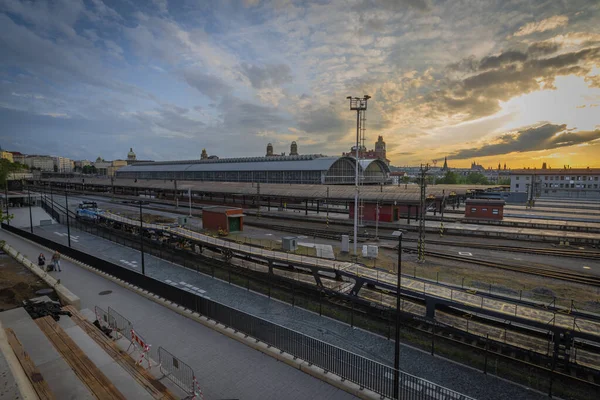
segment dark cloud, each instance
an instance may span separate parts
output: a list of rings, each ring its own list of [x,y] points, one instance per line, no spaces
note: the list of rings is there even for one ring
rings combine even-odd
[[[257,104],[245,102],[235,97],[231,96],[226,98],[219,104],[218,108],[221,112],[223,121],[221,129],[226,132],[238,135],[244,133],[255,133],[261,130],[274,130],[279,129],[285,124],[286,119],[282,117],[276,108],[264,106]]]
[[[543,56],[555,53],[561,48],[561,44],[554,42],[536,42],[529,46],[527,53],[532,56],[536,57],[537,56]]]
[[[250,81],[253,87],[257,89],[261,89],[267,87],[279,86],[283,84],[291,82],[292,80],[291,70],[289,66],[284,64],[268,65],[261,67],[245,63],[241,65],[241,71]]]
[[[183,72],[183,76],[187,83],[214,101],[215,101],[228,95],[232,90],[231,86],[230,86],[218,77],[203,72],[196,68],[197,69],[188,69]]]
[[[364,9],[377,8],[381,8],[387,11],[396,12],[402,13],[407,11],[407,9],[413,8],[418,10],[423,11],[429,10],[430,6],[428,0],[364,0],[360,8],[364,10]]]
[[[527,58],[527,54],[522,53],[518,51],[508,51],[496,56],[492,56],[483,58],[480,63],[479,68],[483,70],[494,68],[497,68],[506,64],[510,64],[518,62],[524,62]]]
[[[156,108],[152,113],[136,112],[133,116],[145,125],[144,126],[160,128],[160,133],[167,136],[171,136],[183,135],[189,137],[197,136],[204,131],[205,125],[203,122],[192,119],[185,115],[190,111],[182,107],[172,106],[164,106],[160,108]]]
[[[492,143],[476,148],[463,149],[450,155],[451,159],[465,159],[505,154],[516,152],[522,152],[547,150],[589,142],[600,138],[600,130],[575,132],[568,130],[566,125],[545,124],[541,126],[519,130],[515,133],[504,134]]]
[[[300,114],[297,119],[297,124],[300,129],[309,133],[332,133],[333,137],[330,138],[334,140],[345,134],[346,129],[349,126],[347,121],[340,118],[334,108],[333,106],[320,108],[314,107],[306,107]]]

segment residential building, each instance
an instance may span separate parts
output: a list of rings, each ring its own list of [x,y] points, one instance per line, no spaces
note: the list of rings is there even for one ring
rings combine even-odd
[[[530,198],[535,198],[539,197],[544,198],[552,197],[567,198],[583,198],[596,199],[600,198],[600,168],[589,168],[574,168],[555,169],[528,169],[512,170],[510,175],[511,181],[511,192],[523,193],[527,193]]]
[[[26,155],[19,152],[9,152],[12,153],[13,158],[13,162],[18,163],[25,164],[25,158],[27,157]]]
[[[0,148],[0,158],[9,160],[11,163],[14,162],[13,155],[11,152],[5,151]]]
[[[53,158],[54,165],[56,168],[57,172],[72,172],[72,164],[70,159],[63,157],[57,156]]]
[[[74,161],[74,169],[81,171],[85,166],[91,166],[92,164],[92,162],[88,160],[76,160],[78,161]]]
[[[40,169],[42,171],[54,171],[54,158],[49,156],[41,155],[28,155],[25,159],[25,164],[32,168]]]

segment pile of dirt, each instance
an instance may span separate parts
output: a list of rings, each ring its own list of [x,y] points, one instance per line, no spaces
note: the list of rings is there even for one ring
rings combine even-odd
[[[48,285],[25,267],[7,255],[2,255],[0,258],[0,311],[13,309],[22,306],[24,301],[39,296],[35,293],[42,289],[49,289]],[[53,299],[58,299],[54,292],[48,296]]]

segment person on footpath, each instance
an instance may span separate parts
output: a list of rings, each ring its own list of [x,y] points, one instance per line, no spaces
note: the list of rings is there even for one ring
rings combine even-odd
[[[41,254],[38,257],[38,266],[43,267],[45,265],[45,261],[46,261],[45,257],[43,253],[39,253]]]
[[[61,272],[60,263],[61,256],[60,255],[58,251],[57,251],[53,254],[52,259],[56,271]]]

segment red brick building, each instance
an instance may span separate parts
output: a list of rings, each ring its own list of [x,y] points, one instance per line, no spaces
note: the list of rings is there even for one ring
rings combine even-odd
[[[243,211],[241,208],[217,206],[212,207],[204,207],[202,210],[202,215],[203,227],[204,229],[217,232],[220,229],[229,233],[234,232],[243,231]]]
[[[467,199],[465,203],[465,217],[468,218],[478,219],[499,220],[503,220],[503,208],[505,204],[505,200],[476,199]]]

